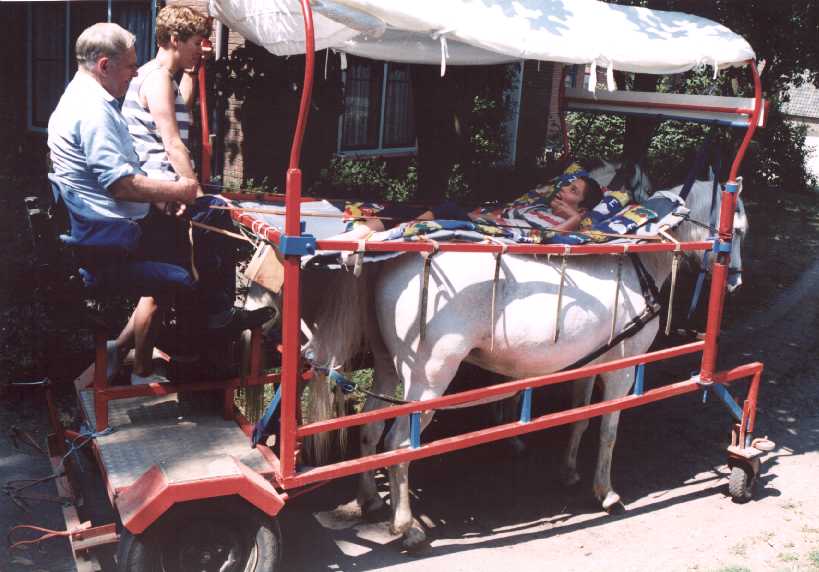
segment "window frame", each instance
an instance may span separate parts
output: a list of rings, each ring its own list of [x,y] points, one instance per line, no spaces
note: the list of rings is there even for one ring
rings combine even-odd
[[[343,149],[342,145],[343,139],[344,111],[339,116],[338,121],[336,155],[343,158],[363,158],[412,156],[417,154],[417,133],[415,134],[412,146],[392,147],[384,147],[387,87],[391,62],[376,60],[371,61],[382,65],[379,110],[377,147],[350,149]],[[346,90],[348,66],[342,66],[342,82]]]
[[[47,126],[34,125],[34,111],[34,51],[35,39],[33,34],[34,28],[34,8],[33,3],[29,2],[27,8],[26,68],[26,127],[28,132],[47,134]],[[72,48],[71,44],[72,34],[71,19],[72,1],[61,2],[64,8],[64,21],[65,35],[64,39],[63,90],[67,86],[71,79],[72,64],[71,59]],[[157,10],[156,2],[145,0],[145,4],[150,4],[150,27],[151,33],[149,43],[151,59],[155,56],[156,51],[155,32],[155,25]],[[106,0],[106,8],[107,22],[112,22],[114,0]]]

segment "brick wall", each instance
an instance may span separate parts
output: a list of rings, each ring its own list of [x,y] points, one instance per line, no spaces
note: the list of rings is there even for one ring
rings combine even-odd
[[[231,95],[227,103],[224,124],[223,136],[224,152],[223,185],[228,186],[240,186],[243,180],[244,170],[242,153],[243,133],[241,122],[241,102]],[[228,39],[223,57],[227,57],[235,48],[243,46],[245,42],[244,38],[236,32],[229,30]]]

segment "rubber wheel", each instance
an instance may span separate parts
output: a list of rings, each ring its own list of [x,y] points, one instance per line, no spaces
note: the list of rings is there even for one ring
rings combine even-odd
[[[133,535],[124,528],[121,532],[117,555],[117,572],[278,572],[281,568],[281,535],[277,519],[268,516],[237,496],[176,504],[141,535]]]
[[[752,499],[754,485],[756,480],[751,469],[739,466],[732,466],[729,482],[729,494],[734,502],[739,503],[746,503]]]

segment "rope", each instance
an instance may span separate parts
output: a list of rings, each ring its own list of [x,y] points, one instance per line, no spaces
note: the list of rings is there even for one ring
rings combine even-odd
[[[203,223],[191,220],[190,223],[193,227],[201,228],[208,231],[213,232],[237,239],[249,242],[254,245],[256,243],[245,235],[229,231]],[[218,207],[212,206],[209,208],[225,208],[223,207]],[[240,209],[232,209],[236,211]]]
[[[10,546],[10,549],[15,549],[27,545],[37,544],[48,539],[58,537],[69,537],[76,533],[91,527],[91,522],[88,521],[71,530],[58,531],[33,525],[18,525],[11,528],[7,534],[7,542]],[[12,534],[17,530],[30,530],[45,533],[36,538],[16,541],[12,543]]]
[[[191,275],[194,281],[197,282],[199,281],[199,274],[195,262],[195,250],[193,234],[194,224],[195,221],[189,220],[188,231],[188,237],[190,248],[190,261]]]

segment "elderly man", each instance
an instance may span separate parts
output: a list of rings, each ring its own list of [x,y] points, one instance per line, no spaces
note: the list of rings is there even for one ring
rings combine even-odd
[[[195,274],[189,267],[190,253],[186,258],[170,243],[168,217],[151,208],[151,203],[191,204],[200,188],[194,179],[183,177],[172,180],[148,179],[142,170],[118,100],[126,94],[130,80],[136,75],[137,65],[134,35],[114,23],[99,23],[88,28],[79,37],[76,44],[78,71],[66,89],[49,121],[48,140],[54,172],[50,177],[67,207],[71,221],[70,242],[74,245],[85,283],[115,294],[142,295],[130,320],[117,339],[108,343],[109,375],[114,373],[124,352],[134,346],[135,358],[131,384],[163,382],[168,380],[153,371],[152,356],[161,310],[172,298],[187,301],[198,299]],[[237,331],[264,322],[272,315],[269,311],[247,313],[234,310],[230,299],[230,308],[200,308],[200,313],[208,316],[208,323],[223,331]]]

